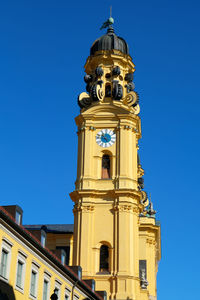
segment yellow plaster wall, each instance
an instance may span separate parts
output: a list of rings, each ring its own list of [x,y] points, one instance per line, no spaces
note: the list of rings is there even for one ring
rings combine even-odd
[[[141,137],[141,123],[139,114],[139,104],[134,108],[127,104],[127,96],[125,74],[136,71],[130,56],[125,55],[118,51],[100,51],[88,58],[85,67],[86,73],[95,77],[95,70],[98,65],[103,69],[104,73],[101,78],[104,92],[106,83],[110,82],[114,79],[106,77],[107,73],[111,74],[113,68],[118,65],[122,73],[116,78],[123,87],[123,101],[114,101],[108,97],[103,97],[98,101],[94,102],[87,108],[82,109],[80,115],[75,119],[78,129],[78,158],[77,177],[74,191],[70,195],[74,203],[74,231],[73,264],[82,265],[83,275],[86,278],[95,278],[97,289],[107,291],[109,299],[124,299],[145,300],[149,299],[149,295],[156,295],[156,274],[154,266],[158,256],[153,246],[147,245],[148,237],[155,241],[155,234],[151,235],[149,229],[141,229],[139,217],[139,213],[143,211],[145,207],[141,203],[142,195],[138,187],[138,177],[142,176],[144,171],[137,163],[138,141]],[[116,142],[108,148],[102,148],[96,142],[96,136],[99,131],[106,128],[114,131],[116,135]],[[109,274],[99,274],[100,248],[103,243],[109,247]],[[139,259],[147,259],[147,267],[149,286],[145,291],[140,288],[139,267]],[[101,179],[102,158],[103,154],[109,154],[111,161],[111,178],[106,180]],[[156,225],[152,222],[151,226]]]
[[[46,260],[44,256],[40,255],[37,249],[30,245],[27,241],[23,241],[21,237],[5,224],[0,223],[0,248],[1,250],[3,240],[9,241],[12,245],[11,250],[11,257],[10,272],[8,280],[4,280],[2,277],[0,280],[3,280],[13,287],[14,292],[16,300],[25,300],[30,299],[30,291],[31,271],[32,263],[39,265],[38,274],[37,300],[42,300],[43,287],[44,275],[46,273],[51,274],[50,281],[50,291],[49,296],[53,293],[55,286],[55,280],[61,283],[60,288],[61,286],[60,292],[61,298],[59,299],[64,299],[65,288],[72,290],[72,283],[70,283],[70,279],[63,274],[59,272],[59,269],[54,266],[51,262]],[[17,290],[15,285],[16,283],[17,261],[18,253],[21,252],[27,256],[26,260],[25,269],[25,273],[24,288],[21,292]],[[75,287],[75,293],[79,296],[81,300],[87,297],[76,288]]]

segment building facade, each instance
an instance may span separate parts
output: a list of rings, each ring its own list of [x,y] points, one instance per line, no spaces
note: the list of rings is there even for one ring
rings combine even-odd
[[[144,171],[141,166],[138,151],[138,143],[141,136],[141,125],[139,99],[133,82],[135,68],[126,41],[115,34],[112,25],[114,19],[110,18],[107,22],[108,29],[107,33],[95,41],[91,47],[90,54],[85,65],[85,72],[86,92],[81,93],[78,98],[78,103],[80,107],[80,115],[75,118],[78,129],[78,158],[77,177],[75,187],[75,191],[70,194],[71,198],[74,203],[74,231],[73,254],[73,265],[81,265],[83,273],[83,278],[88,279],[94,278],[98,289],[106,290],[109,299],[130,299],[139,300],[156,299],[156,278],[158,262],[161,254],[160,247],[160,227],[155,218],[155,212],[143,188],[143,177]]]
[[[21,225],[19,214],[23,211],[18,207],[14,206],[8,207],[0,207],[0,294],[0,300],[49,300],[79,300],[88,299],[105,300],[107,295],[103,292],[95,292],[95,284],[94,280],[86,281],[82,281],[82,271],[80,267],[69,267],[45,246],[45,241],[44,228],[40,232],[40,239],[38,239]]]

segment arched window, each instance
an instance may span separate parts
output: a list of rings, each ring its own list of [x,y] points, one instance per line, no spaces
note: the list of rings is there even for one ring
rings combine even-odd
[[[109,155],[103,155],[102,160],[102,173],[101,178],[103,179],[107,179],[111,178],[110,169],[110,159]]]
[[[104,245],[103,244],[100,248],[100,272],[104,272],[107,271],[108,273],[109,269],[109,251],[108,246]]]
[[[105,87],[105,97],[111,97],[111,86],[108,82]]]

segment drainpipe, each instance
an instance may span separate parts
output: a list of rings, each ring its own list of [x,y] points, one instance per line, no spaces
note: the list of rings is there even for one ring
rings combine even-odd
[[[74,284],[72,288],[71,299],[72,300],[74,300],[74,290],[76,286],[79,281],[80,280],[76,280],[76,282]]]

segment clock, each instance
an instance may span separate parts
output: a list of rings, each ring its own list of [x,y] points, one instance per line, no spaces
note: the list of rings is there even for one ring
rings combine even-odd
[[[111,146],[115,143],[116,139],[116,135],[112,130],[108,129],[103,129],[97,133],[96,137],[96,141],[99,146],[106,148]]]

